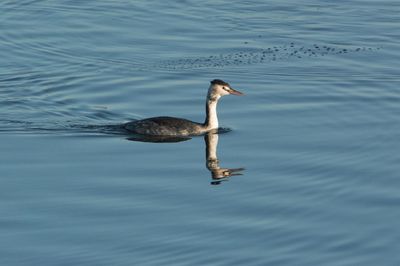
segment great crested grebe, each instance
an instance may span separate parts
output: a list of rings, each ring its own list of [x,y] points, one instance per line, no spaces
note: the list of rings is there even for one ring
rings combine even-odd
[[[209,87],[206,102],[206,118],[204,123],[198,123],[185,119],[165,116],[161,117],[155,117],[129,122],[124,124],[124,128],[130,132],[143,135],[162,136],[184,136],[199,135],[218,128],[217,105],[218,101],[222,96],[231,94],[236,95],[242,95],[244,94],[234,89],[227,83],[219,79],[215,79],[210,82],[211,83]]]

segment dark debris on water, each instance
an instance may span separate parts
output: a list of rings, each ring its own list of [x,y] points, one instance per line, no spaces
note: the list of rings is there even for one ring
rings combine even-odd
[[[151,67],[154,68],[169,70],[198,69],[197,68],[217,67],[222,68],[228,66],[235,66],[248,65],[274,61],[288,60],[292,59],[299,59],[307,57],[320,57],[330,55],[332,56],[367,51],[379,50],[381,48],[359,47],[353,48],[337,46],[331,46],[314,44],[310,46],[298,45],[292,42],[287,45],[268,47],[264,49],[246,49],[242,51],[231,53],[212,55],[205,57],[190,58],[174,59],[163,61]]]

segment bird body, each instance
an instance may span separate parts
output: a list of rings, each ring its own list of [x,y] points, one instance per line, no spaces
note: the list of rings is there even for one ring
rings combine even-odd
[[[197,135],[203,133],[202,124],[198,123],[186,119],[164,116],[159,117],[154,117],[136,121],[130,122],[125,125],[125,129],[138,134],[147,135],[155,135],[164,136],[166,135],[175,136],[179,135],[180,136]]]
[[[243,95],[242,93],[231,88],[230,84],[218,79],[212,80],[208,91],[206,101],[206,118],[204,123],[198,123],[185,119],[165,116],[155,117],[129,122],[124,124],[124,128],[129,131],[136,134],[156,136],[185,136],[200,135],[213,130],[218,129],[219,125],[217,114],[217,105],[218,101],[222,96],[231,94],[236,95]]]

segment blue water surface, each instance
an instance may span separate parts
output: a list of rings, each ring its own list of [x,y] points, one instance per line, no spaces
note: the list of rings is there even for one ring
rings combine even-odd
[[[314,1],[131,1],[21,0],[0,2],[0,265],[14,266],[31,265],[287,265],[368,266],[400,264],[400,208],[400,103],[400,2],[387,0]],[[216,78],[223,79],[247,95],[243,97],[224,97],[218,107],[220,123],[226,130],[211,140],[201,136],[180,142],[158,143],[138,141],[112,127],[134,119],[163,115],[182,117],[200,122],[204,121],[204,102],[209,81]],[[242,174],[215,180],[216,175],[233,169]],[[207,161],[211,147],[217,152],[217,164],[210,165]]]

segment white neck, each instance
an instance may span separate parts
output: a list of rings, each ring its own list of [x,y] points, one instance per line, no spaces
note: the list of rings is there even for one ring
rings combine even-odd
[[[207,130],[216,129],[219,127],[218,119],[217,114],[217,107],[218,99],[213,100],[209,99],[207,99],[206,106],[206,119],[204,125],[207,129]]]

